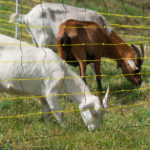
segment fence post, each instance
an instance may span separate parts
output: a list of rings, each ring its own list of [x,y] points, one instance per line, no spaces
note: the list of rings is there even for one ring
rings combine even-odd
[[[16,40],[18,37],[18,22],[16,18],[16,23],[15,36]],[[18,14],[18,0],[16,0],[16,14]]]

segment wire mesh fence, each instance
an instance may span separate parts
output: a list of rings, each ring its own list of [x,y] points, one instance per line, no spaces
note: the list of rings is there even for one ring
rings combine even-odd
[[[72,136],[76,137],[81,135],[86,136],[90,135],[83,126],[79,112],[83,111],[73,104],[66,101],[63,98],[59,99],[64,110],[48,112],[41,112],[40,104],[36,100],[40,98],[62,96],[60,97],[89,94],[85,92],[71,93],[61,93],[55,94],[32,96],[13,96],[2,93],[0,97],[0,108],[1,112],[0,119],[1,124],[0,135],[0,147],[4,148],[11,147],[15,148],[18,143],[23,143],[31,148],[34,144],[32,145],[36,140],[48,146],[48,142],[51,138],[55,138],[59,141],[63,141],[62,138],[68,138]],[[106,92],[107,87],[110,87],[108,104],[109,102],[109,108],[101,108],[101,110],[107,110],[108,112],[104,118],[104,125],[97,132],[93,133],[96,137],[101,134],[108,133],[108,130],[114,130],[118,132],[126,132],[134,137],[136,136],[135,130],[142,134],[144,130],[148,131],[149,127],[148,111],[149,105],[149,80],[150,82],[149,73],[149,51],[147,50],[145,58],[143,56],[144,62],[141,73],[131,74],[124,74],[116,68],[116,59],[101,58],[102,66],[102,75],[97,75],[93,75],[89,66],[88,66],[86,78],[87,78],[87,82],[92,94],[97,95],[98,92],[103,96]],[[83,7],[85,10],[85,19],[88,8],[96,10],[100,14],[106,17],[113,30],[115,30],[121,38],[127,42],[114,44],[100,43],[91,43],[71,44],[71,46],[80,46],[103,45],[121,45],[128,44],[126,45],[145,43],[147,44],[147,49],[149,49],[149,28],[150,30],[149,22],[150,16],[148,16],[149,7],[146,5],[147,1],[143,2],[143,0],[139,1],[135,8],[133,6],[132,1],[126,1],[122,0],[121,2],[117,1],[118,5],[122,7],[122,10],[118,11],[111,6],[109,1],[106,0],[102,2],[94,1],[96,2],[89,2],[89,4],[85,1],[74,1],[70,2],[66,1],[50,1],[53,2],[58,2],[63,4],[65,12],[65,19],[68,12],[64,4]],[[0,1],[0,32],[13,38],[18,30],[18,35],[19,43],[0,43],[0,47],[7,45],[20,46],[20,61],[15,61],[11,60],[5,61],[0,61],[0,63],[19,63],[22,68],[21,78],[25,71],[24,64],[32,65],[36,63],[42,64],[46,75],[47,71],[46,65],[51,63],[70,62],[80,62],[78,61],[67,61],[61,60],[47,61],[46,57],[47,53],[44,47],[47,46],[55,47],[59,45],[50,42],[48,45],[45,44],[46,30],[53,28],[59,28],[59,26],[46,26],[44,19],[41,18],[42,26],[36,25],[25,25],[18,22],[11,24],[9,22],[9,16],[16,11],[16,3],[13,1]],[[44,54],[43,60],[41,61],[28,62],[24,61],[24,55],[23,46],[30,46],[28,45],[37,46],[33,44],[31,38],[26,29],[30,28],[41,28],[44,36],[41,46]],[[67,115],[68,125],[69,126],[62,130],[56,122],[53,117],[49,128],[44,122],[42,116],[44,114],[50,114],[57,113],[62,112]],[[44,88],[46,87],[44,80],[55,80],[60,79],[64,80],[72,78],[75,80],[81,77],[73,77],[66,76],[53,78],[48,77],[34,78],[0,79],[0,82],[7,82],[12,81],[19,82],[23,90],[24,88],[23,81],[41,80]],[[27,14],[36,4],[42,4],[47,1],[39,1],[33,0],[32,2],[21,0],[19,0],[17,5],[19,9],[19,14]],[[133,85],[125,79],[124,75],[135,76],[140,74],[142,77],[143,83],[140,88]],[[95,79],[96,76],[102,76],[103,91],[97,91],[97,83]],[[93,59],[95,60],[81,60],[85,62],[92,61],[101,61],[99,60]],[[55,142],[53,141],[50,147],[54,149],[59,147],[52,146]],[[94,7],[95,5],[102,4],[99,8]],[[64,149],[67,147],[67,143],[65,142],[65,147],[62,143]],[[44,13],[44,7],[41,5],[41,9]],[[25,44],[20,41],[26,41],[29,42]],[[77,72],[76,68],[70,67]],[[132,59],[142,59],[140,58],[129,58]],[[95,143],[94,148],[98,148],[96,147],[97,143]],[[120,137],[121,133],[118,133],[118,137]],[[118,58],[122,60],[127,58]],[[107,28],[107,26],[103,26],[103,28]],[[61,136],[61,140],[57,138]],[[137,12],[134,12],[136,7]],[[145,143],[148,144],[148,143],[145,139]],[[18,29],[15,30],[16,25]],[[40,124],[38,126],[34,124]],[[65,46],[70,46],[69,44]],[[132,129],[137,128],[139,129]]]

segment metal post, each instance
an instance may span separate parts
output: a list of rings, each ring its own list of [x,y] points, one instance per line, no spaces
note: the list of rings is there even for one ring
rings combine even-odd
[[[16,24],[15,35],[16,40],[18,37],[18,21],[16,19]],[[18,0],[16,0],[16,14],[18,14]]]

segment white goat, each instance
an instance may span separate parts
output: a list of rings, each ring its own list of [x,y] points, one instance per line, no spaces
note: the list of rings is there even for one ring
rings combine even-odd
[[[110,34],[112,29],[111,28],[108,24],[106,19],[101,15],[94,11],[87,9],[75,7],[72,6],[55,3],[42,3],[44,4],[39,4],[34,7],[29,13],[25,15],[17,14],[12,14],[10,17],[10,21],[11,23],[16,21],[16,19],[21,22],[27,25],[28,30],[32,38],[33,43],[37,46],[37,47],[42,45],[45,47],[49,47],[53,49],[56,53],[56,47],[54,46],[45,46],[48,45],[55,45],[56,43],[56,35],[58,31],[59,25],[63,22],[69,19],[73,19],[81,21],[91,21],[96,23],[102,27],[106,27],[104,29],[107,34]],[[40,27],[44,26],[44,28]]]
[[[51,49],[45,48],[38,48],[28,45],[28,43],[17,40],[1,34],[0,35],[0,92],[5,92],[15,94],[23,94],[34,95],[38,96],[42,95],[45,97],[41,99],[42,105],[42,112],[48,112],[52,111],[57,121],[63,126],[63,114],[59,105],[58,100],[58,95],[66,93],[66,97],[74,101],[78,105],[81,112],[82,117],[86,125],[90,131],[95,130],[99,126],[101,118],[102,112],[101,108],[107,108],[107,102],[108,90],[107,92],[103,101],[102,101],[97,97],[91,94],[90,91],[82,79],[69,68],[66,63],[62,62],[62,61]],[[48,115],[45,114],[45,119],[48,120]],[[20,81],[14,79],[16,79],[23,79]],[[82,110],[86,108],[88,110]],[[19,62],[22,61],[22,63]]]

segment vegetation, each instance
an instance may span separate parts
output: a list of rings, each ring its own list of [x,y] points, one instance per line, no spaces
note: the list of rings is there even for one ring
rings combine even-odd
[[[34,114],[41,111],[41,107],[37,98],[21,99],[19,97],[16,99],[6,99],[11,97],[13,98],[17,96],[1,93],[0,95],[0,149],[69,149],[89,149],[93,150],[106,149],[149,149],[150,145],[149,138],[150,140],[150,89],[149,91],[150,85],[149,68],[150,59],[146,58],[142,68],[142,76],[143,82],[140,90],[132,90],[139,88],[133,85],[122,76],[118,76],[122,73],[117,68],[115,62],[109,59],[102,62],[102,73],[113,77],[104,76],[102,79],[102,85],[105,91],[109,85],[110,89],[109,100],[109,108],[112,108],[122,106],[117,109],[108,109],[108,113],[104,116],[104,120],[101,128],[94,132],[88,132],[84,125],[79,112],[71,111],[78,109],[73,103],[70,103],[63,99],[60,99],[63,109],[69,111],[65,113],[67,121],[67,128],[61,128],[52,116],[51,121],[47,124],[45,124],[41,115],[37,115],[12,118],[1,118],[4,116],[14,116],[22,114]],[[64,3],[76,6],[84,7],[92,9],[102,13],[117,14],[140,16],[148,16],[150,9],[149,0],[140,1],[126,0],[102,0],[104,1],[96,0],[92,1],[70,0],[64,0]],[[126,42],[149,41],[150,19],[134,17],[123,17],[108,15],[104,16],[107,18],[110,24],[129,25],[141,27],[143,25],[149,29],[135,28],[128,28],[112,26],[118,34],[135,36],[133,37],[121,36]],[[14,36],[15,26],[9,25],[8,20],[10,13],[5,11],[15,12],[15,5],[9,2],[15,2],[8,0],[4,1],[0,1],[0,33],[2,33],[10,36]],[[89,77],[87,80],[89,86],[92,92],[96,91],[96,82],[94,77]],[[19,30],[19,39],[31,42],[29,38],[23,35],[27,34],[26,29],[22,27]],[[36,3],[35,1],[20,0],[20,5],[27,6],[32,8]],[[18,10],[22,13],[26,13],[30,9],[21,8]],[[88,76],[93,76],[89,67],[87,73]],[[60,2],[63,0],[51,0],[51,2]],[[148,48],[147,56],[150,55]],[[71,67],[76,71],[76,68]],[[124,92],[121,92],[123,88]],[[126,106],[132,106],[130,107],[124,107]],[[141,36],[137,38],[136,36]],[[146,37],[148,38],[141,38]],[[112,92],[117,91],[119,92]]]

